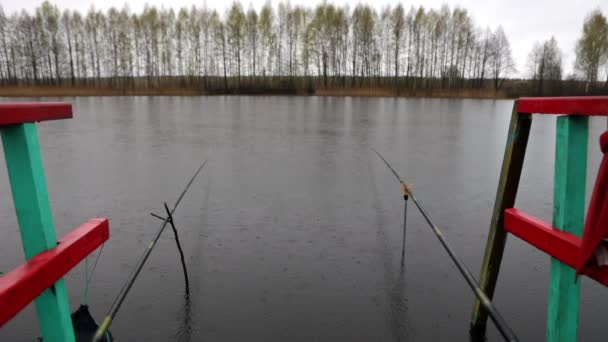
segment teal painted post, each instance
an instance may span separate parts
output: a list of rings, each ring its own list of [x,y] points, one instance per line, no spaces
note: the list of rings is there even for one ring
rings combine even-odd
[[[0,133],[3,145],[10,183],[25,255],[28,260],[40,252],[55,247],[57,242],[47,190],[43,166],[36,127],[34,122],[0,127]],[[43,342],[74,342],[75,338],[70,313],[69,297],[62,278],[50,288],[46,290],[35,300]]]
[[[576,116],[561,116],[557,118],[555,167],[554,182],[554,193],[553,226],[559,229],[579,236],[583,233],[584,217],[587,155],[588,137],[588,117]],[[572,342],[577,340],[579,312],[580,285],[575,276],[575,270],[552,257],[551,262],[547,334],[547,342]]]

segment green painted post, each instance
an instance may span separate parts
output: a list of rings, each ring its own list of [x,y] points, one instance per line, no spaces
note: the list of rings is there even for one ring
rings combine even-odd
[[[497,281],[507,236],[507,232],[503,229],[504,212],[506,208],[510,208],[514,206],[526,150],[532,118],[530,114],[517,113],[517,101],[514,102],[511,119],[503,160],[487,242],[479,280],[480,286],[490,299],[492,299]],[[472,339],[484,340],[488,315],[480,302],[476,299],[473,309],[470,327],[470,332]]]
[[[582,235],[584,224],[584,217],[588,132],[588,117],[576,116],[559,116],[557,120],[555,172],[554,179],[554,195],[553,226],[576,235]],[[571,342],[577,340],[579,309],[580,285],[575,276],[575,270],[552,257],[551,263],[547,334],[547,342]]]
[[[35,123],[25,123],[0,127],[0,133],[3,145],[10,183],[26,259],[30,259],[38,253],[56,246],[57,242],[47,190],[44,171]],[[38,314],[41,333],[44,342],[74,342],[75,338],[70,313],[70,307],[66,288],[62,278],[50,288],[44,291],[35,301]]]

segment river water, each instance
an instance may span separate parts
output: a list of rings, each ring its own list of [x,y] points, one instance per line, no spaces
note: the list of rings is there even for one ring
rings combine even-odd
[[[84,263],[66,276],[72,307],[87,301],[96,319],[101,320],[136,262],[160,224],[149,212],[163,213],[163,201],[173,203],[189,178],[204,159],[210,160],[174,214],[190,272],[191,296],[186,299],[177,249],[170,230],[166,230],[110,329],[119,341],[466,341],[473,296],[470,290],[413,205],[409,206],[405,264],[401,268],[402,200],[398,183],[369,147],[378,149],[415,188],[418,197],[456,250],[477,276],[482,260],[513,101],[366,98],[294,97],[106,97],[46,99],[68,101],[74,104],[74,119],[39,123],[39,132],[56,230],[60,237],[91,217],[109,217],[111,233],[85,300]],[[510,236],[494,301],[523,342],[544,340],[549,276],[549,257]],[[517,205],[546,220],[551,220],[555,124],[555,117],[535,115]],[[24,261],[5,167],[0,167],[0,220],[0,271],[7,271]],[[605,341],[601,329],[608,314],[608,290],[586,278],[582,285],[580,341]],[[0,341],[33,341],[39,332],[33,304],[0,330]],[[605,119],[590,119],[588,192],[592,185],[600,156],[597,139],[606,126]],[[490,322],[489,341],[501,340]]]

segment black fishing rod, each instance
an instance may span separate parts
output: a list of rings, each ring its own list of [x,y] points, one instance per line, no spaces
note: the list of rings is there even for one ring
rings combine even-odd
[[[205,160],[192,177],[178,198],[173,208],[164,219],[163,223],[137,263],[135,268],[122,288],[103,321],[94,335],[93,342],[99,342],[104,338],[106,333],[135,281],[156,244],[165,228],[169,223],[173,213],[192,184],[207,162],[207,160]]]
[[[373,152],[374,151],[390,170],[401,184],[404,195],[408,195],[416,205],[422,215],[425,219],[460,272],[484,308],[488,313],[492,320],[503,337],[507,341],[519,341],[515,334],[498,311],[486,294],[482,290],[471,272],[455,253],[438,227],[432,221],[422,206],[417,200],[414,194],[412,187],[408,187],[405,182],[387,161],[379,152],[372,148]]]

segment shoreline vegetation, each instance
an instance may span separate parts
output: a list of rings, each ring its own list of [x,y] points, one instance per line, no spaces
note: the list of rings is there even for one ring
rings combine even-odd
[[[287,91],[283,92],[275,91],[239,92],[209,92],[192,88],[183,88],[171,87],[151,89],[137,89],[129,88],[123,89],[108,87],[101,88],[83,87],[77,87],[69,86],[10,86],[0,87],[0,97],[78,97],[101,96],[206,96],[223,95],[262,96],[316,96],[339,97],[388,97],[411,98],[452,98],[475,99],[502,99],[515,98],[501,90],[497,91],[492,89],[480,90],[476,89],[466,90],[455,90],[433,91],[422,89],[414,91],[404,89],[400,90],[388,88],[322,88],[316,89],[311,92],[305,91]]]
[[[116,79],[112,78],[100,79],[77,80],[73,83],[69,80],[36,84],[0,84],[0,97],[38,97],[47,96],[51,97],[92,96],[197,96],[230,95],[269,96],[276,95],[299,96],[368,97],[435,98],[498,99],[510,99],[525,96],[567,96],[608,95],[608,85],[601,82],[590,83],[572,80],[546,82],[545,86],[553,91],[540,94],[536,92],[530,80],[507,79],[502,81],[499,90],[491,85],[483,86],[474,86],[479,80],[463,80],[464,85],[450,87],[441,85],[441,80],[413,79],[399,79],[396,83],[394,78],[380,78],[358,79],[354,77],[345,77],[331,80],[326,86],[323,77],[275,77],[243,78],[229,77],[225,80],[221,77],[208,77],[192,78],[172,77],[152,78],[143,78]]]
[[[581,35],[576,44],[574,72],[565,76],[563,65],[563,53],[555,36],[536,42],[529,54],[525,65],[515,65],[508,36],[501,26],[481,28],[465,8],[444,5],[439,8],[405,7],[400,3],[379,9],[370,4],[361,3],[352,8],[325,2],[314,7],[294,5],[282,0],[274,7],[269,1],[259,9],[250,6],[246,8],[237,0],[223,14],[212,8],[192,6],[176,9],[146,5],[141,11],[131,12],[128,6],[98,10],[93,7],[85,12],[61,9],[47,0],[31,13],[25,10],[6,14],[0,5],[0,96],[116,96],[149,95],[286,95],[481,98],[513,98],[523,96],[608,95],[608,22],[599,9],[591,11],[583,23]]]

